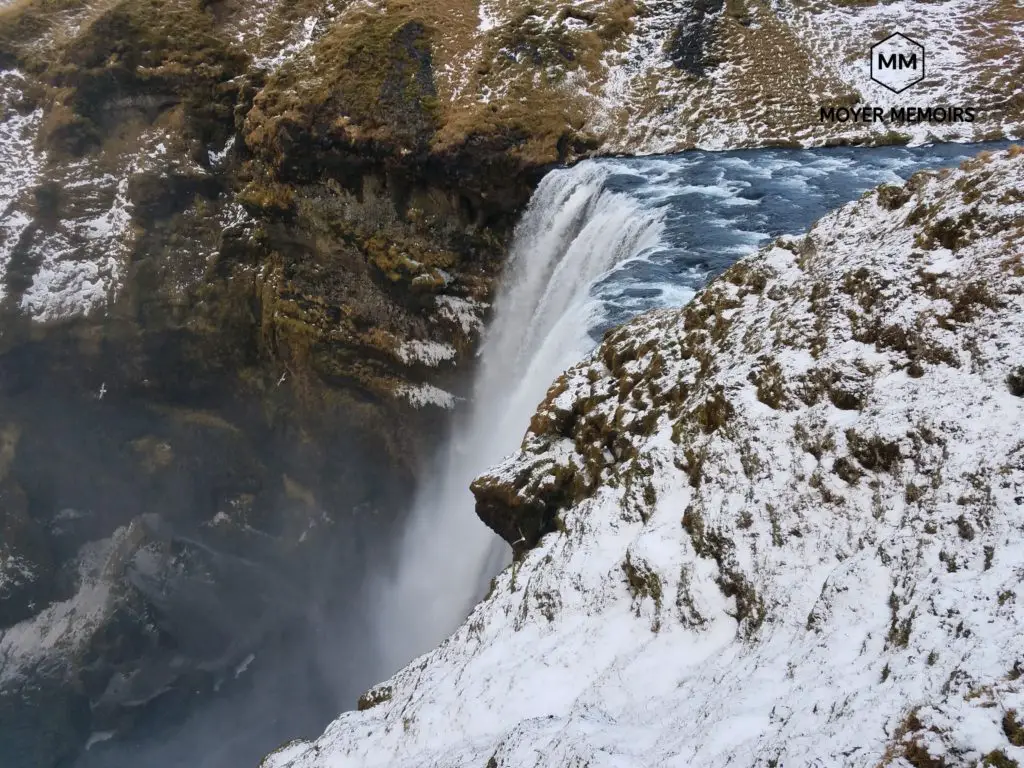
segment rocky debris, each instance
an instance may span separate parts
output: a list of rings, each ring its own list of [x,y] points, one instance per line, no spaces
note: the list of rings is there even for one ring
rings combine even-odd
[[[1024,536],[1023,412],[1015,377],[1024,351],[1019,329],[1024,325],[1024,153],[1017,147],[872,192],[818,221],[804,237],[784,237],[721,274],[685,308],[652,312],[610,332],[599,349],[556,381],[534,419],[520,450],[473,484],[481,517],[517,548],[517,560],[493,581],[490,593],[452,637],[367,694],[358,711],[344,714],[315,742],[290,744],[265,762],[271,768],[315,768],[343,758],[364,765],[668,764],[1016,766],[1024,759],[1018,724],[1024,703],[1020,566]]]
[[[233,672],[252,650],[261,647],[277,623],[298,621],[305,602],[297,597],[302,582],[288,577],[281,551],[276,556],[269,540],[254,543],[228,525],[177,533],[156,515],[146,515],[115,531],[112,538],[85,545],[59,576],[58,598],[35,615],[0,634],[0,709],[4,714],[0,743],[6,758],[17,764],[48,765],[75,754],[89,734],[127,732],[147,705],[159,699],[165,712],[173,711],[175,699],[186,703],[198,692],[212,693],[238,675]],[[38,729],[50,734],[44,741],[33,736]]]

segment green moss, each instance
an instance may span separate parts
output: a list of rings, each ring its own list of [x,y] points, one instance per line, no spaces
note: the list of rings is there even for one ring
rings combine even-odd
[[[458,256],[452,252],[432,250],[424,247],[422,242],[411,239],[393,239],[379,232],[364,242],[364,247],[368,261],[380,271],[386,279],[392,282],[407,282],[421,290],[443,288],[447,283],[440,271],[452,268],[458,261]]]
[[[50,88],[47,119],[41,137],[48,149],[80,155],[126,123],[126,113],[150,120],[173,106],[181,105],[186,134],[205,142],[225,139],[233,129],[234,111],[240,85],[234,80],[248,68],[248,57],[230,42],[218,36],[211,17],[188,0],[122,0],[83,22],[65,42],[21,50],[19,57],[42,74]],[[55,3],[50,0],[24,0],[14,12],[24,25],[35,14],[46,14]]]
[[[438,104],[433,80],[431,30],[409,10],[396,8],[387,13],[362,12],[337,25],[312,46],[310,54],[285,64],[270,80],[257,99],[247,121],[247,143],[275,166],[299,162],[299,153],[309,141],[332,140],[342,145],[360,142],[389,142],[407,147],[425,148],[439,124]]]
[[[1005,751],[997,749],[990,752],[983,757],[979,765],[982,766],[987,766],[991,768],[1020,768],[1018,761],[1006,755]]]
[[[294,212],[296,204],[296,197],[295,190],[290,186],[275,181],[252,181],[238,193],[237,200],[251,212],[257,214],[287,216]]]

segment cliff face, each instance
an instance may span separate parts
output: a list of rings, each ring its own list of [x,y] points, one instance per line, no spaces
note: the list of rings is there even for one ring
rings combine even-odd
[[[0,8],[0,478],[0,749],[11,765],[49,766],[73,756],[93,733],[129,733],[149,702],[178,710],[230,683],[245,660],[306,622],[305,610],[340,613],[408,499],[422,460],[459,392],[455,366],[472,352],[515,209],[529,196],[535,166],[506,161],[503,147],[482,142],[467,154],[435,155],[418,143],[435,129],[429,42],[415,20],[382,29],[373,50],[340,28],[327,37],[333,17],[318,3],[28,2]],[[333,77],[357,70],[364,93],[349,95],[350,82],[325,85],[334,96],[304,94],[301,106],[284,100],[297,81],[310,86],[309,59],[285,63],[319,40],[310,51]],[[378,109],[393,133],[349,141],[333,127],[348,113],[369,124]],[[495,171],[464,184],[459,174],[490,162]]]
[[[653,312],[612,331],[594,354],[554,382],[519,451],[474,483],[480,517],[518,549],[516,561],[494,580],[490,593],[452,638],[362,697],[360,711],[343,715],[313,744],[291,744],[266,760],[270,768],[310,768],[351,761],[360,765],[751,765],[1014,766],[1024,760],[1021,558],[1024,554],[1024,343],[1024,153],[1015,149],[969,162],[958,170],[918,174],[904,186],[884,186],[820,220],[804,237],[783,238],[728,270],[684,309]]]

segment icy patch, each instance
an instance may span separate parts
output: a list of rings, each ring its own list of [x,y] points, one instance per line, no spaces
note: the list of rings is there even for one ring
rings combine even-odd
[[[455,396],[448,392],[430,384],[424,383],[415,385],[405,384],[399,385],[396,389],[397,395],[405,399],[416,408],[432,406],[448,409],[454,408],[456,401]]]
[[[483,327],[482,316],[490,306],[485,303],[452,296],[437,296],[435,300],[440,317],[459,326],[468,337],[480,332]]]
[[[444,362],[453,360],[457,356],[457,351],[452,345],[431,341],[424,341],[415,340],[402,343],[395,352],[404,364],[421,363],[428,366],[435,367]]]

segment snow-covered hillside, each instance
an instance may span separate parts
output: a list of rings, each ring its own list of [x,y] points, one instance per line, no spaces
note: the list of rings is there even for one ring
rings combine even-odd
[[[594,355],[556,380],[519,451],[474,484],[480,516],[518,547],[518,560],[494,580],[490,593],[450,639],[369,692],[313,743],[293,742],[265,760],[265,768],[339,768],[343,766],[574,766],[1016,766],[1024,762],[1024,263],[1024,152],[1013,149],[971,161],[958,170],[915,175],[904,187],[884,186],[820,220],[806,236],[783,238],[727,271],[684,309],[650,313],[612,332]]]
[[[180,187],[210,192],[240,181],[251,185],[242,198],[252,206],[289,203],[288,193],[247,168],[235,179],[243,147],[289,168],[332,165],[315,155],[326,147],[369,144],[365,157],[385,150],[403,159],[428,150],[446,162],[471,147],[491,143],[495,151],[528,168],[596,153],[661,154],[689,148],[981,140],[1020,136],[1024,127],[1024,13],[1013,0],[946,0],[942,2],[813,0],[589,0],[569,5],[558,0],[524,3],[514,0],[425,0],[420,3],[323,0],[191,3],[186,0],[65,0],[57,13],[41,0],[0,4],[0,157],[19,158],[0,167],[0,298],[41,323],[105,310],[122,295],[133,248],[148,247],[136,225],[155,190],[137,179],[145,175],[170,179],[182,203],[191,199]],[[912,35],[926,48],[926,78],[899,96],[870,80],[869,46],[895,32]],[[974,122],[820,122],[820,108],[835,107],[974,107]],[[216,244],[199,248],[192,265],[174,277],[175,293],[194,287],[216,252]],[[184,211],[202,224],[213,217],[215,233],[242,223],[236,205]],[[417,89],[403,90],[408,78],[406,55],[417,57]],[[299,156],[287,148],[310,127],[316,129]],[[62,190],[36,203],[30,191],[39,186]],[[122,92],[115,97],[101,91],[114,81]]]

